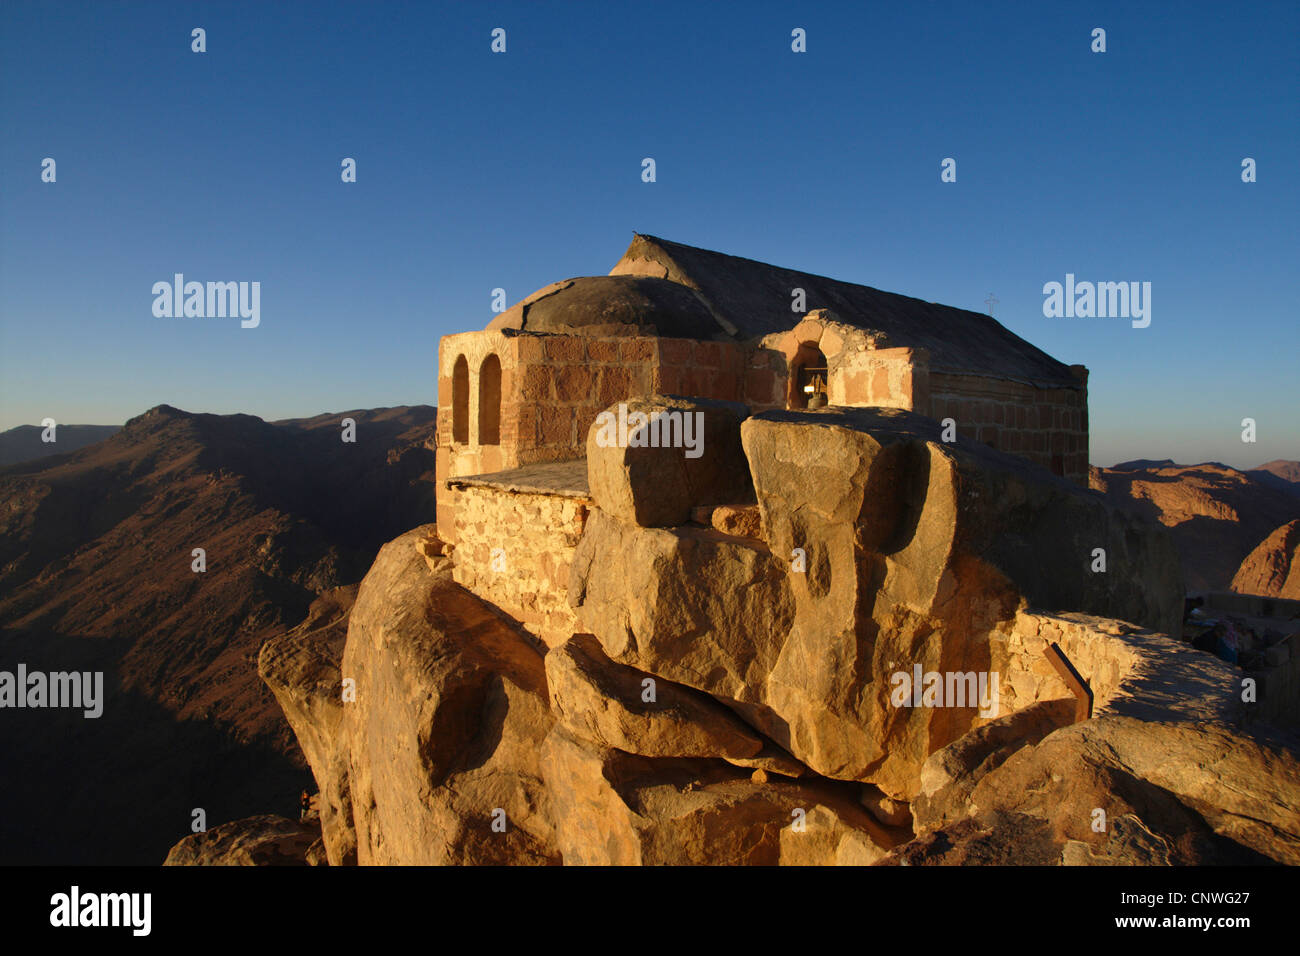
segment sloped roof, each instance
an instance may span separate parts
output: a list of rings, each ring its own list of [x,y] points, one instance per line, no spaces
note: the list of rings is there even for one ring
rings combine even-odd
[[[928,349],[933,369],[989,375],[1059,387],[1077,387],[1079,383],[1067,366],[1011,332],[988,315],[944,305],[635,233],[632,243],[609,275],[638,275],[669,279],[697,290],[711,309],[718,328],[701,328],[694,338],[715,338],[723,328],[728,336],[743,341],[790,329],[802,318],[790,309],[793,288],[805,289],[807,311],[827,307],[847,324],[886,332],[890,345]]]

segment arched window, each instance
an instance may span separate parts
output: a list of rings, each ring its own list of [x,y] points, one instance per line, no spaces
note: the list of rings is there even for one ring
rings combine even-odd
[[[826,357],[813,343],[803,343],[790,364],[790,377],[788,395],[788,408],[793,409],[804,409],[809,407],[810,400],[817,396],[818,400],[813,402],[813,407],[820,407],[828,404],[828,365]]]
[[[479,445],[495,445],[500,443],[501,377],[501,367],[499,359],[495,354],[490,354],[484,359],[479,372],[478,433]]]
[[[457,358],[454,366],[452,388],[453,420],[453,443],[467,443],[469,439],[469,413],[468,409],[469,395],[468,362],[463,354]]]

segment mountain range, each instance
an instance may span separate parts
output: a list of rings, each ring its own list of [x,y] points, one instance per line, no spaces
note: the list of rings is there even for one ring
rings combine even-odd
[[[107,439],[74,451],[0,468],[0,670],[25,662],[29,671],[103,670],[107,697],[102,718],[86,720],[79,711],[11,710],[0,723],[0,762],[25,768],[24,785],[0,793],[0,863],[157,863],[201,808],[210,824],[267,806],[290,812],[310,777],[290,730],[255,669],[261,643],[303,621],[313,600],[332,588],[360,581],[381,543],[434,516],[434,408],[425,406],[362,410],[270,423],[249,415],[193,414],[162,404],[133,419]],[[355,442],[344,441],[343,419],[355,422]]]
[[[113,425],[57,425],[51,433],[40,425],[22,425],[0,432],[0,467],[6,466],[56,454],[67,454],[104,440],[119,431],[121,426]],[[55,440],[47,442],[44,438],[47,434]]]
[[[1116,506],[1158,522],[1167,528],[1181,556],[1186,587],[1189,591],[1228,590],[1241,565],[1258,545],[1287,523],[1300,517],[1300,485],[1290,475],[1300,476],[1300,462],[1278,460],[1244,472],[1216,462],[1182,466],[1167,459],[1124,462],[1109,468],[1090,468],[1090,485]]]

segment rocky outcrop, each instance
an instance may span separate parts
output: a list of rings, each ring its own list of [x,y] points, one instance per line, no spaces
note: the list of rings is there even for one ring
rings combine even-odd
[[[1300,488],[1273,472],[1260,469],[1243,472],[1215,462],[1180,466],[1168,460],[1124,463],[1109,469],[1090,468],[1089,485],[1104,495],[1110,504],[1164,525],[1181,556],[1188,591],[1225,590],[1245,558],[1266,536],[1287,522],[1300,518]]]
[[[557,719],[577,736],[601,746],[650,757],[715,757],[744,759],[755,757],[763,747],[763,740],[729,710],[699,692],[610,661],[592,635],[579,634],[547,654],[545,661],[552,710]]]
[[[744,422],[741,435],[761,514],[762,542],[694,527],[644,528],[599,508],[592,513],[572,567],[569,594],[582,622],[613,660],[712,694],[820,776],[875,783],[891,798],[908,800],[918,792],[921,764],[936,750],[996,713],[1002,701],[995,688],[981,714],[972,700],[952,707],[899,707],[891,693],[898,673],[994,674],[1007,664],[998,633],[1028,607],[1093,611],[1177,632],[1182,611],[1177,559],[1168,540],[1105,505],[1099,498],[1010,455],[969,442],[943,443],[936,422],[907,412],[882,409],[836,409],[815,413],[765,412]],[[1105,551],[1106,571],[1092,571],[1098,547]],[[631,492],[650,497],[656,489],[645,485]]]
[[[318,820],[300,822],[268,814],[230,822],[207,831],[191,834],[180,841],[169,851],[163,866],[293,866],[316,865],[312,850],[321,841],[321,828]]]
[[[323,607],[303,627],[265,648],[260,667],[297,731],[322,788],[323,845],[331,862],[374,864],[556,863],[614,865],[759,864],[1210,862],[1291,861],[1296,854],[1300,787],[1294,755],[1229,729],[1240,708],[1240,672],[1153,629],[1175,627],[1182,602],[1170,543],[1090,493],[1008,455],[939,438],[934,423],[903,411],[839,410],[753,417],[707,454],[746,462],[757,504],[674,477],[647,455],[644,468],[610,467],[572,556],[567,597],[579,626],[546,649],[509,617],[453,581],[480,560],[474,548],[444,547],[428,525],[386,544],[358,591],[343,644],[338,615]],[[649,527],[646,515],[670,513],[677,525]],[[902,695],[898,679],[929,676]],[[589,461],[592,474],[619,458]],[[666,511],[641,501],[663,494]]]
[[[646,398],[634,398],[608,411],[605,425],[599,417],[587,436],[588,482],[596,505],[619,520],[645,527],[670,527],[688,523],[693,506],[725,504],[750,499],[749,474],[739,443],[739,428],[749,411],[737,403],[658,395]]]
[[[542,743],[551,726],[543,659],[531,638],[507,618],[452,582],[447,565],[436,575],[425,557],[433,526],[421,526],[385,545],[360,587],[340,657],[337,638],[310,641],[308,632],[273,643],[263,652],[261,672],[285,707],[323,792],[324,843],[331,864],[558,863],[538,761]]]
[[[1057,730],[1036,743],[1023,746],[990,771],[973,759],[927,797],[927,804],[945,806],[946,814],[920,818],[921,838],[895,850],[886,863],[1022,863],[1070,865],[1300,863],[1300,760],[1279,741],[1252,738],[1228,728],[1202,723],[1147,722],[1125,717],[1104,717]],[[940,762],[951,768],[954,762],[945,756]]]
[[[325,849],[331,865],[356,863],[355,833],[353,829],[346,751],[337,747],[343,717],[342,680],[339,667],[347,634],[348,619],[357,596],[357,584],[328,592],[312,604],[307,619],[287,634],[264,644],[258,656],[258,674],[272,690],[308,761],[319,788],[319,817]]]
[[[395,864],[536,863],[870,863],[911,834],[879,823],[859,802],[856,787],[816,777],[709,695],[609,660],[594,637],[579,634],[543,658],[529,637],[425,560],[432,529],[425,525],[385,546],[356,598],[339,664],[337,622],[322,608],[314,623],[266,646],[261,668],[303,742],[319,781],[339,797],[320,802],[333,816],[324,840],[330,863]]]
[[[904,836],[883,826],[855,802],[850,791],[829,781],[807,782],[773,778],[756,780],[723,762],[706,760],[652,760],[581,742],[561,731],[548,737],[545,760],[546,780],[554,801],[559,842],[565,863],[583,865],[756,865],[869,864],[878,860]]]
[[[1297,556],[1300,545],[1300,520],[1295,520],[1279,527],[1266,538],[1245,558],[1232,581],[1230,589],[1238,593],[1290,599],[1300,599],[1300,561]]]
[[[429,534],[426,526],[386,544],[363,583],[351,616],[341,670],[344,681],[355,681],[355,700],[345,700],[341,744],[346,748],[358,861],[363,864],[558,863],[538,760],[541,744],[551,726],[542,656],[524,631],[446,577],[433,575],[415,545]]]

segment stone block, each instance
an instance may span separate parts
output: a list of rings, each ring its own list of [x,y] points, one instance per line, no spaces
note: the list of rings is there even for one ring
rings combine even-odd
[[[582,338],[574,336],[554,335],[545,338],[545,357],[548,361],[577,364],[583,362],[585,358],[584,342]]]
[[[524,367],[520,376],[520,395],[524,400],[533,401],[547,401],[553,398],[552,384],[554,371],[551,367],[536,365],[530,365]]]
[[[726,534],[756,539],[762,538],[761,518],[757,504],[732,504],[716,507],[710,516],[710,523],[714,529]]]
[[[653,362],[656,356],[654,339],[626,339],[619,344],[620,361],[624,364],[641,364]]]
[[[752,497],[749,472],[740,443],[740,423],[748,414],[748,408],[737,403],[658,396],[628,399],[623,427],[617,428],[621,407],[608,408],[610,424],[604,426],[600,415],[587,433],[588,482],[597,505],[620,520],[645,527],[669,527],[687,523],[693,506],[731,502]],[[667,424],[674,417],[685,426],[687,415],[691,416],[692,437],[698,444],[698,455],[681,445],[682,431],[668,431]],[[677,442],[676,447],[637,447],[631,443],[658,439]],[[657,415],[662,415],[653,426],[636,427]],[[628,442],[628,446],[601,444],[607,440]]]
[[[664,338],[659,340],[659,350],[660,360],[664,365],[675,366],[683,366],[692,364],[694,360],[695,341],[685,339],[678,339]]]
[[[619,342],[615,340],[599,340],[593,339],[588,341],[587,346],[588,357],[590,361],[604,363],[615,363],[619,361]]]
[[[588,366],[572,366],[558,369],[555,380],[555,392],[557,401],[569,404],[583,402],[589,399],[595,391],[596,370]]]

